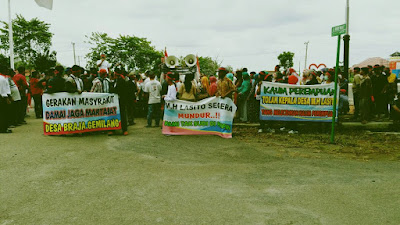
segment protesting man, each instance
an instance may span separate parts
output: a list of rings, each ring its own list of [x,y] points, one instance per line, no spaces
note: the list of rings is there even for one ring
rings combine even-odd
[[[40,85],[39,82],[39,75],[37,71],[33,71],[35,72],[32,72],[32,76],[30,80],[30,88],[32,96],[33,100],[34,98],[35,114],[37,119],[40,118],[42,118],[42,98],[43,90]]]
[[[366,124],[370,119],[371,100],[373,103],[374,99],[372,89],[372,84],[371,79],[369,76],[369,69],[368,67],[364,67],[361,71],[361,76],[362,74],[363,78],[361,81],[360,89],[359,93],[360,101],[360,106],[361,120],[363,124]]]
[[[64,68],[61,66],[57,66],[54,71],[54,74],[55,76],[49,80],[47,87],[47,91],[49,94],[61,92],[65,92],[66,91],[65,84],[66,83],[64,77],[63,79],[63,74]]]
[[[112,93],[114,93],[118,94],[119,100],[120,111],[121,121],[121,128],[124,136],[128,135],[127,126],[127,106],[130,96],[129,98],[129,93],[127,83],[124,75],[127,73],[123,70],[119,69],[115,71],[111,88]],[[107,134],[111,135],[114,133],[111,131]]]
[[[127,103],[128,123],[130,125],[135,125],[134,118],[135,108],[136,104],[137,92],[136,76],[134,72],[131,72],[126,78],[128,93],[129,98]]]
[[[94,79],[92,83],[93,84],[91,89],[90,92],[101,93],[103,93],[103,80],[107,75],[107,71],[105,69],[101,69],[99,72],[99,77],[94,78]]]
[[[106,60],[106,56],[105,54],[101,54],[101,59],[96,62],[98,68],[99,66],[99,70],[103,69],[107,70],[107,73],[111,72],[110,71],[111,64]]]
[[[6,74],[8,69],[4,65],[0,65],[0,133],[12,133],[12,132],[8,127],[7,117],[7,113],[9,109],[9,105],[11,104],[11,92],[9,83],[7,77],[6,79]]]
[[[80,78],[81,73],[81,69],[79,66],[75,65],[72,68],[72,74],[69,75],[66,81],[66,90],[71,93],[78,92],[78,93],[82,93],[84,87],[83,82]]]
[[[29,87],[28,86],[25,75],[25,67],[20,66],[22,67],[17,68],[18,74],[14,75],[13,78],[14,83],[16,84],[19,90],[21,98],[21,101],[18,102],[17,117],[18,123],[22,124],[26,124],[25,118],[27,107],[27,91]]]
[[[152,120],[154,117],[155,121],[155,126],[158,127],[159,125],[160,120],[161,102],[161,95],[160,93],[162,88],[160,82],[159,83],[156,79],[155,81],[155,75],[153,71],[152,71],[150,72],[149,73],[149,79],[150,79],[146,84],[144,88],[144,92],[146,92],[148,96],[148,108],[147,121],[147,125],[146,127],[148,128],[152,126]]]

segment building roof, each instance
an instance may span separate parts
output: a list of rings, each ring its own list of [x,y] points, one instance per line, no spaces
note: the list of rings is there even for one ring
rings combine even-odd
[[[361,67],[359,68],[366,67],[369,65],[373,66],[379,64],[377,65],[382,65],[386,67],[389,67],[389,61],[383,58],[379,57],[372,57],[374,58],[369,58],[365,60],[358,64],[356,64],[351,67],[353,70],[356,67]]]

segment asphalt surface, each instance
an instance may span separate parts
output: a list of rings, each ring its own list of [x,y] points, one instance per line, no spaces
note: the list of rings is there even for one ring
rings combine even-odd
[[[129,127],[129,136],[108,136],[101,133],[79,136],[43,136],[41,121],[33,118],[32,113],[27,125],[15,128],[13,134],[0,134],[0,225],[11,224],[400,224],[400,166],[398,161],[364,161],[333,157],[322,152],[313,152],[305,148],[292,149],[235,138],[229,140],[211,136],[163,136],[159,128],[144,128],[144,119],[137,120],[137,125]]]

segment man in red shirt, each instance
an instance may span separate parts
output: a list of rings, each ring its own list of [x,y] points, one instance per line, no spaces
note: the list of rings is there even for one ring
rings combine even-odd
[[[27,97],[26,93],[29,87],[28,86],[25,75],[25,67],[21,66],[17,68],[18,74],[17,74],[13,76],[13,80],[17,86],[19,90],[21,98],[21,100],[18,104],[17,115],[17,122],[20,124],[26,124],[26,122],[24,119],[26,114],[27,106]]]
[[[32,97],[34,100],[35,112],[36,118],[42,118],[42,98],[43,90],[40,85],[39,82],[39,75],[37,71],[33,71],[31,76],[30,83],[30,89]]]

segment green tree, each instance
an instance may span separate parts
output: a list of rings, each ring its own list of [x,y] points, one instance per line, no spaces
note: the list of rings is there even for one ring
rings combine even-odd
[[[210,57],[199,57],[200,72],[208,76],[212,76],[216,74],[216,72],[218,69],[220,65],[219,64],[216,60],[214,60]]]
[[[56,52],[55,51],[51,52],[47,51],[45,52],[36,54],[36,55],[33,61],[33,66],[37,71],[44,72],[51,68],[51,67],[55,67],[57,63],[56,54]]]
[[[96,32],[91,34],[91,36],[85,36],[90,40],[86,41],[93,46],[90,51],[86,56],[88,60],[88,67],[96,67],[96,62],[100,57],[101,54],[107,54],[107,60],[115,66],[115,65],[119,64],[130,71],[136,71],[143,72],[147,70],[155,70],[156,72],[160,72],[160,68],[162,53],[156,50],[146,38],[142,38],[126,35],[121,35],[116,38],[109,37],[106,33],[100,33]]]
[[[15,57],[19,59],[23,65],[30,69],[34,64],[33,62],[38,55],[42,55],[49,51],[52,44],[52,40],[53,34],[49,30],[50,24],[44,22],[39,20],[38,18],[34,18],[30,20],[26,20],[23,16],[19,15],[12,21],[13,34],[14,46]],[[7,51],[9,51],[9,35],[8,28],[9,26],[7,22],[1,21],[0,22],[3,25],[0,29],[0,49]]]
[[[289,52],[284,52],[279,55],[278,58],[279,61],[281,66],[282,66],[286,69],[292,67],[293,67],[294,63],[293,65],[293,58],[295,54],[291,52],[287,51]]]
[[[10,61],[9,57],[4,56],[6,55],[0,54],[0,64],[9,66],[10,65]]]
[[[390,55],[392,57],[399,57],[400,56],[400,52],[396,52]]]

